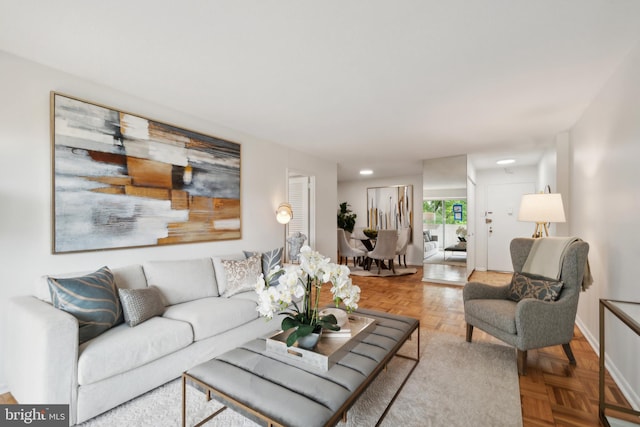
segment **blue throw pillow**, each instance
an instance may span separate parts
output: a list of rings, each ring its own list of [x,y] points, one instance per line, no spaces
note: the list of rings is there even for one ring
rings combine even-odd
[[[262,260],[262,271],[266,280],[268,279],[268,275],[271,270],[276,266],[282,267],[283,263],[283,254],[284,248],[280,247],[266,252],[261,252]],[[268,281],[267,285],[272,286],[277,285],[278,281],[279,275],[274,276]],[[259,252],[251,251],[243,251],[246,258],[248,258]]]
[[[47,278],[53,306],[69,313],[79,320],[79,340],[80,344],[94,338],[115,325],[123,322],[123,313],[114,276],[108,267],[103,267],[95,272],[84,276],[71,278]]]

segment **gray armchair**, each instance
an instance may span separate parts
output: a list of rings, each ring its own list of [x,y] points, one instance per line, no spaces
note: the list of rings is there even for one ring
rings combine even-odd
[[[560,278],[563,282],[563,287],[557,300],[552,302],[543,301],[533,298],[526,298],[516,302],[508,298],[509,284],[502,286],[492,286],[476,282],[468,282],[463,290],[465,318],[467,325],[466,340],[471,343],[474,326],[515,347],[517,351],[518,372],[522,375],[526,374],[527,350],[561,344],[571,364],[576,364],[570,345],[573,334],[578,301],[583,279],[589,247],[586,242],[578,241],[570,244],[566,252],[562,266]],[[511,241],[510,249],[514,272],[521,272],[534,241],[530,238],[517,238]]]

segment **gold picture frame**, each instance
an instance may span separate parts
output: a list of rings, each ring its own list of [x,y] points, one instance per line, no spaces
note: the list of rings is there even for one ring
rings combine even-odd
[[[51,92],[51,121],[53,192],[53,226],[52,253],[63,253],[236,239],[241,239],[241,144],[210,136],[55,92]]]

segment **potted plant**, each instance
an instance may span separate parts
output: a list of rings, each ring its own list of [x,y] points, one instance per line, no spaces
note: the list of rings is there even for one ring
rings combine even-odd
[[[352,233],[355,225],[357,214],[353,213],[349,208],[350,205],[346,202],[344,202],[339,205],[340,207],[337,216],[337,221],[338,227],[350,233]]]
[[[283,267],[277,266],[268,273],[269,279],[278,277],[278,284],[274,286],[266,286],[264,275],[260,275],[256,284],[256,291],[258,295],[258,310],[261,316],[271,319],[276,312],[287,314],[280,325],[283,330],[295,329],[288,337],[286,342],[287,346],[291,346],[297,341],[299,346],[313,348],[317,340],[307,345],[303,344],[304,338],[312,334],[319,334],[322,329],[340,330],[336,317],[332,314],[321,316],[319,311],[320,293],[323,284],[330,282],[332,286],[331,291],[336,308],[342,302],[348,312],[357,309],[360,295],[360,288],[352,283],[348,267],[329,262],[329,259],[314,251],[308,246],[303,246],[300,251],[299,258],[300,264]]]

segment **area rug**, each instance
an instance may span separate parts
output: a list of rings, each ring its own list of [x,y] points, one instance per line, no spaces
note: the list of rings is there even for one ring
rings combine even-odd
[[[349,267],[351,275],[366,277],[387,277],[409,275],[417,273],[417,268],[409,268],[395,267],[395,275],[392,270],[382,269],[378,275],[377,267],[373,266],[370,270],[365,270],[361,267]]]
[[[518,378],[514,349],[502,345],[483,343],[466,343],[462,337],[423,331],[421,335],[421,361],[381,424],[387,427],[403,426],[428,427],[446,426],[450,427],[480,425],[514,427],[522,425]],[[136,426],[140,427],[179,426],[181,422],[181,380],[175,380],[80,425],[86,427]],[[407,359],[395,357],[390,363],[387,370],[382,372],[356,402],[347,415],[347,422],[337,425],[348,427],[374,426],[402,382],[413,363]],[[191,426],[222,406],[214,400],[207,403],[204,394],[189,385],[187,389],[188,414],[187,425]],[[220,427],[256,427],[255,423],[228,409],[204,425]],[[406,344],[399,353],[415,354],[416,339]]]

